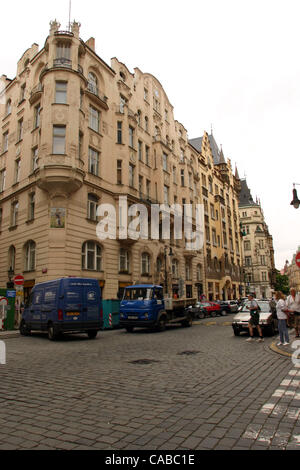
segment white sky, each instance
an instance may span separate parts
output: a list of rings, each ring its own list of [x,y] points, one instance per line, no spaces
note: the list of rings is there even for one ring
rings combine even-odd
[[[300,207],[297,211],[291,206],[293,183],[300,183],[299,135],[300,111],[300,4],[299,0],[188,0],[184,2],[177,0],[114,0],[109,2],[90,0],[72,0],[72,18],[82,23],[80,38],[86,40],[93,35],[96,39],[96,53],[109,64],[112,57],[116,57],[127,65],[131,72],[136,67],[155,76],[161,83],[174,107],[175,118],[185,126],[191,138],[199,137],[213,125],[214,135],[218,144],[222,144],[225,157],[237,164],[240,177],[246,176],[253,198],[260,197],[267,223],[274,240],[276,268],[281,269],[287,258],[290,262],[300,243]],[[55,18],[62,24],[61,29],[67,29],[69,0],[42,1],[38,0],[11,0],[7,2],[2,1],[0,23],[1,57],[0,72],[13,79],[16,73],[16,64],[23,52],[35,42],[42,48],[49,31],[49,22]],[[297,193],[300,199],[300,185]]]

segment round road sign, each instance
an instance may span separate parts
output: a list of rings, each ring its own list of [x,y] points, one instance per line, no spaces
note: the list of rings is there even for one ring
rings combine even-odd
[[[22,286],[24,283],[24,277],[22,275],[18,275],[16,276],[15,276],[14,280],[14,284],[18,286]]]

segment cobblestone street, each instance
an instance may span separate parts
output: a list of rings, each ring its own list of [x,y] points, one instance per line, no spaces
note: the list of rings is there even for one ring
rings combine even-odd
[[[141,329],[129,334],[122,330],[100,332],[96,340],[89,340],[84,335],[66,337],[58,342],[50,342],[45,335],[5,339],[8,364],[0,366],[0,449],[46,449],[163,450],[246,449],[298,449],[300,441],[299,402],[300,370],[293,365],[291,358],[282,356],[268,348],[274,338],[266,338],[265,343],[245,343],[246,336],[234,337],[230,323],[231,317],[217,319],[214,323],[202,321],[190,328],[173,327],[162,333],[153,333]]]

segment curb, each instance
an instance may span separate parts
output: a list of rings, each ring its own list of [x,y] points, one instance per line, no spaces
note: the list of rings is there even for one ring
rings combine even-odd
[[[0,332],[0,340],[5,339],[15,338],[19,338],[20,336],[20,335],[19,331],[15,330],[17,331],[8,331]]]

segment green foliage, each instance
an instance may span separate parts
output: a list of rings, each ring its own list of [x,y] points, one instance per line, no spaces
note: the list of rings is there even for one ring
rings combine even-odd
[[[277,271],[276,274],[276,279],[275,290],[277,291],[281,291],[283,294],[288,295],[289,293],[289,279],[287,275],[281,275],[279,271]]]

